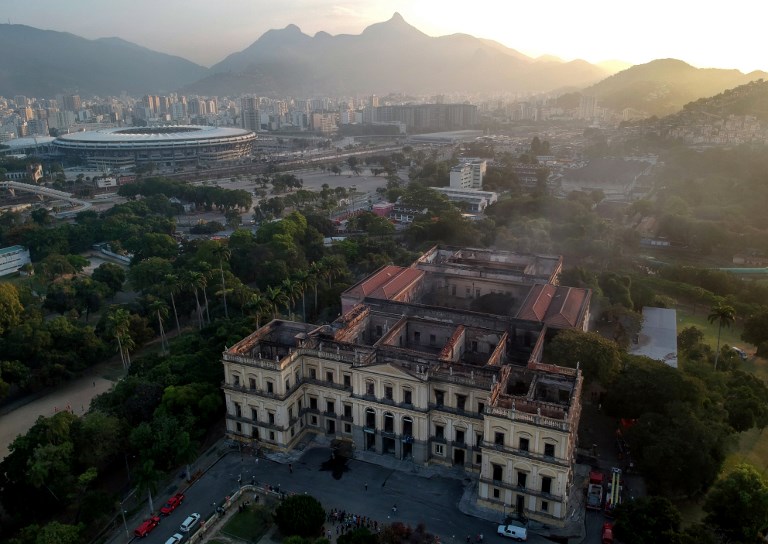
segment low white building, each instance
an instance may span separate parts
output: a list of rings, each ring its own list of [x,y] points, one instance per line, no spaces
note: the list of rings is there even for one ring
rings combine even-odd
[[[31,262],[29,251],[25,247],[16,245],[4,248],[0,248],[0,276],[4,276],[15,273],[23,266]]]
[[[452,168],[450,172],[450,187],[456,189],[482,189],[482,180],[487,168],[487,162],[485,159],[473,158],[460,159],[460,163]]]
[[[472,213],[482,213],[486,207],[494,203],[498,200],[498,194],[494,192],[471,189],[459,189],[451,187],[438,187],[433,189],[444,195],[451,203],[462,203],[462,208],[466,211]]]

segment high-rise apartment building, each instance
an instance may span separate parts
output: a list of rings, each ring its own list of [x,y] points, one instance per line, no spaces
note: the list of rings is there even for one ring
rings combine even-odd
[[[82,104],[79,95],[64,95],[63,98],[63,109],[68,111],[77,112],[82,108]]]

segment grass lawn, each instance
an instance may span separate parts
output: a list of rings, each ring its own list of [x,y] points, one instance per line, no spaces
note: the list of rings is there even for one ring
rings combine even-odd
[[[236,513],[232,517],[221,530],[223,534],[240,539],[246,542],[257,543],[266,533],[272,525],[272,509],[262,506],[251,506],[246,511]]]
[[[679,304],[676,308],[678,323],[678,333],[688,326],[695,326],[704,333],[703,343],[708,344],[715,351],[717,344],[718,326],[717,322],[711,323],[707,320],[710,310],[708,307],[701,305],[696,306],[694,311],[694,306],[690,305]],[[737,320],[728,327],[723,327],[721,333],[721,345],[737,346],[749,352],[755,352],[755,347],[739,339],[743,329],[742,323]]]

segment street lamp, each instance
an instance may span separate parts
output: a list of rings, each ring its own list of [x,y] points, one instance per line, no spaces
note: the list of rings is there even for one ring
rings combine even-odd
[[[121,508],[120,508],[126,534],[127,539],[130,540],[130,535],[127,526],[125,515],[125,511],[122,507],[122,502],[121,504]]]

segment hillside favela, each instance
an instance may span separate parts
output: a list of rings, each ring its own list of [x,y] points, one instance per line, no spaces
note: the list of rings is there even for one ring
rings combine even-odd
[[[462,6],[428,0],[160,2],[6,1],[0,37],[0,544],[503,544],[509,541],[572,544],[751,544],[768,541],[768,306],[768,74],[758,13],[738,0],[723,13],[689,1],[612,6],[593,0],[544,6],[483,0]]]

